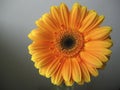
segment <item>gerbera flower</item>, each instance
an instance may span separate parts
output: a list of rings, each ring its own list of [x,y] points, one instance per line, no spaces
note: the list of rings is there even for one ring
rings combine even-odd
[[[68,86],[72,86],[74,82],[78,83],[79,85],[84,84],[84,82],[90,82],[91,80],[90,76],[98,76],[98,69],[102,68],[107,61],[111,53],[110,47],[112,46],[112,42],[109,35],[111,31],[111,27],[107,26],[100,26],[100,25],[104,19],[103,15],[99,16],[96,11],[92,10],[87,10],[86,6],[82,6],[78,3],[74,3],[71,10],[69,10],[65,4],[61,2],[60,6],[52,6],[49,13],[44,14],[40,19],[36,21],[37,28],[33,30],[32,31],[28,36],[33,42],[33,43],[29,45],[29,52],[32,56],[31,60],[35,63],[35,67],[40,70],[39,71],[40,75],[42,75],[48,78],[51,78],[51,82],[56,85],[61,85],[59,84],[64,83]]]

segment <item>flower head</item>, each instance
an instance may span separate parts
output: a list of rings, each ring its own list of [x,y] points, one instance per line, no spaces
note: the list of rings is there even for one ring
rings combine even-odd
[[[102,68],[107,61],[111,53],[111,50],[109,49],[112,45],[112,43],[111,39],[109,35],[111,31],[111,27],[107,26],[100,26],[100,25],[104,19],[103,15],[99,16],[96,11],[92,10],[87,10],[86,6],[82,6],[78,3],[74,3],[71,10],[69,10],[65,4],[61,2],[60,6],[52,6],[49,13],[44,14],[40,19],[36,21],[37,28],[33,30],[32,31],[28,36],[33,42],[33,43],[29,45],[29,52],[32,56],[31,60],[35,63],[35,67],[40,70],[39,71],[40,75],[42,75],[48,78],[51,78],[51,82],[56,85],[61,85],[59,84],[64,83],[68,86],[71,86],[75,82],[79,84],[84,84],[84,82],[90,82],[91,80],[90,76],[98,76],[98,69]]]

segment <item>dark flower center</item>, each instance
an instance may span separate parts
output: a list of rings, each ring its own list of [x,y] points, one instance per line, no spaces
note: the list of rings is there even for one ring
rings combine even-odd
[[[75,46],[76,42],[75,38],[71,35],[66,35],[61,39],[60,44],[62,48],[62,49],[66,49],[67,50],[71,49]]]
[[[83,41],[83,37],[81,33],[79,31],[75,30],[62,30],[58,33],[55,33],[55,39],[54,44],[56,52],[57,53],[58,53],[66,57],[72,57],[79,53],[83,46],[84,42]]]

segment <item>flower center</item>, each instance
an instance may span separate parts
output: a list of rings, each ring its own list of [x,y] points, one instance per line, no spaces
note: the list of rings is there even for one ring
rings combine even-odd
[[[76,42],[75,38],[71,35],[67,35],[63,37],[60,42],[61,48],[64,49],[68,50],[71,49],[75,46]]]
[[[54,36],[56,37],[55,40],[55,45],[56,49],[55,47],[57,53],[61,53],[59,54],[67,57],[72,57],[79,53],[82,48],[84,43],[83,42],[83,36],[79,31],[75,30],[63,30],[59,32]]]

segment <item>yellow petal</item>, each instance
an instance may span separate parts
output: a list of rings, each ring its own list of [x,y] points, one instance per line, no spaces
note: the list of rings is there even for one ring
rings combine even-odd
[[[30,34],[28,36],[31,40],[36,41],[52,41],[53,39],[53,35],[52,34],[48,34],[50,33],[46,31],[42,32],[38,29],[33,29],[35,30],[32,30]]]
[[[61,72],[62,70],[62,66],[64,65],[61,64],[58,69],[58,70],[55,74],[51,76],[51,82],[56,85],[60,85],[61,84],[63,80]]]
[[[52,73],[53,69],[55,69],[56,72],[56,70],[58,67],[55,65],[55,66],[51,67],[51,65],[53,65],[53,63],[55,63],[55,58],[54,57],[48,56],[42,59],[40,59],[39,63],[38,63],[37,67],[39,67],[40,70],[39,70],[39,72],[41,75],[45,76],[48,78],[51,76],[51,72],[53,75],[55,72]],[[49,71],[49,72],[47,70],[49,70],[51,68],[52,69],[52,71]],[[34,62],[37,63],[37,62]],[[56,69],[55,68],[56,67]],[[59,65],[58,65],[59,66]]]
[[[44,14],[42,17],[42,19],[46,26],[50,29],[54,31],[58,29],[56,28],[58,28],[56,23],[53,18],[52,18],[50,14]]]
[[[96,77],[97,75],[98,77],[98,72],[96,68],[89,66],[91,65],[86,64],[88,70],[91,74],[92,75]]]
[[[57,23],[58,21],[58,25],[61,25],[62,23],[61,16],[60,15],[60,11],[58,7],[56,6],[52,6],[50,10],[50,12],[52,16],[55,20]]]
[[[79,31],[82,32],[87,28],[93,23],[97,16],[97,13],[95,11],[91,10],[85,18],[82,23],[82,25]]]
[[[60,5],[60,9],[61,17],[63,25],[68,27],[69,15],[69,11],[66,5],[67,4],[61,3]]]
[[[86,16],[87,14],[87,7],[83,6],[81,8],[81,12],[79,13],[81,13],[80,17],[79,26],[80,27],[82,22]]]
[[[39,61],[41,64],[40,66],[42,66],[45,65],[46,63],[51,62],[51,60],[53,60],[54,59],[54,55],[53,54],[51,54],[51,52],[44,53],[45,52],[41,53],[40,51],[33,54],[31,59],[33,62],[38,62]],[[44,53],[44,54],[43,53]]]
[[[94,48],[96,47],[92,48],[85,47],[84,49],[87,51],[94,52],[94,53],[98,52],[105,55],[109,55],[113,52],[109,49],[105,48]]]
[[[46,30],[46,33],[52,33],[56,31],[57,29],[58,31],[58,24],[55,22],[54,17],[53,19],[51,15],[46,13],[47,14],[45,14],[39,19],[34,23],[38,26],[38,27],[41,32],[45,32]]]
[[[86,62],[92,65],[97,68],[101,68],[103,64],[102,63],[99,59],[94,56],[90,54],[86,51],[82,51],[80,54],[80,55],[84,62]]]
[[[108,61],[108,57],[100,53],[96,53],[95,55],[98,59],[99,57],[99,60],[103,62],[107,62]]]
[[[75,82],[80,82],[81,80],[81,71],[78,61],[74,58],[71,60],[72,64],[72,77]]]
[[[39,69],[40,68],[39,64],[41,63],[39,62],[35,62],[34,64],[35,68]]]
[[[90,82],[90,75],[86,66],[82,61],[80,65],[81,65],[81,67],[82,75],[84,79],[85,82]]]
[[[98,52],[99,51],[93,52],[95,51],[89,51],[90,53],[96,57],[101,61],[103,62],[107,62],[108,61],[108,57],[102,53]]]
[[[50,63],[50,64],[46,72],[46,77],[49,77],[53,75],[58,69],[60,65],[60,62],[61,58],[59,58],[54,60]]]
[[[94,23],[93,21],[92,24],[83,32],[85,36],[87,34],[95,28],[99,27],[99,25],[103,22],[104,18],[104,16],[102,14],[101,16],[97,16],[95,20],[94,19]]]
[[[80,3],[74,3],[74,6],[73,4],[72,9],[70,13],[70,25],[71,29],[76,29],[80,20],[80,18],[81,12],[80,14],[81,6],[78,4]]]
[[[85,42],[85,47],[92,48],[110,48],[112,45],[113,44],[109,41],[110,42],[106,41],[100,41],[96,40],[98,41],[90,41],[86,43]]]
[[[65,81],[65,85],[68,86],[72,86],[74,82],[72,79],[69,81]]]
[[[100,25],[103,21],[105,17],[102,15],[100,17],[99,15],[97,19],[91,27],[90,29],[92,29]]]
[[[87,35],[85,36],[85,40],[97,40],[102,39],[102,40],[109,36],[110,32],[111,32],[112,28],[108,26],[103,26],[105,27],[100,27],[92,31]]]
[[[66,81],[70,81],[71,75],[71,60],[69,59],[67,59],[64,63],[62,70],[62,75],[64,80]]]
[[[51,58],[51,52],[49,51],[48,53],[46,49],[44,50],[41,49],[40,51],[34,54],[33,55],[34,60],[35,59],[41,57],[42,58],[50,56]],[[45,52],[47,53],[44,53]]]
[[[44,23],[41,17],[40,19],[38,19],[35,23],[38,28],[42,34],[43,34],[45,31],[48,36],[50,32],[51,34],[53,31],[53,29],[49,28],[48,25],[45,24],[45,21]]]
[[[40,34],[40,31],[35,29],[31,31],[31,33],[27,36],[32,40],[40,40],[40,36],[39,38]]]
[[[47,66],[43,68],[39,68],[39,74],[43,76],[45,76],[46,73],[46,69],[49,67]]]

